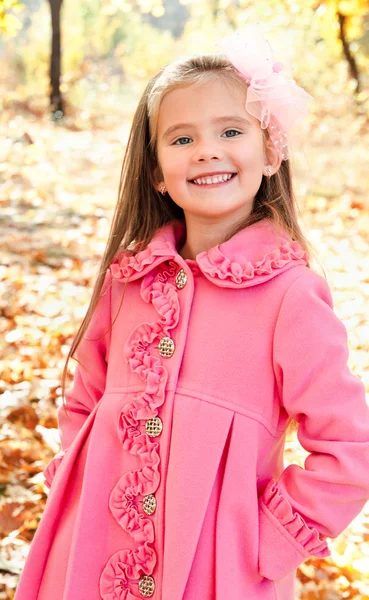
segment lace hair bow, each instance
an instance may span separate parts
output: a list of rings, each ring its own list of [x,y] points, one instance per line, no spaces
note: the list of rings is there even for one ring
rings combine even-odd
[[[299,87],[292,78],[288,79],[281,72],[284,68],[283,63],[275,61],[273,51],[269,43],[264,37],[260,21],[246,26],[217,42],[223,53],[230,61],[237,72],[248,84],[246,104],[246,111],[259,120],[263,129],[269,128],[270,137],[282,156],[282,160],[287,160],[289,156],[288,145],[288,137],[292,130],[309,112],[309,103],[314,99],[303,88]]]

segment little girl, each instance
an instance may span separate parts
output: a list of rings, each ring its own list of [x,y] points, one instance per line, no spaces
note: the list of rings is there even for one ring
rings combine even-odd
[[[47,506],[32,545],[15,600],[245,600],[293,600],[295,569],[308,556],[328,557],[327,537],[336,537],[360,511],[369,497],[369,414],[362,383],[349,371],[346,329],[333,311],[331,293],[325,279],[309,267],[308,245],[298,225],[288,157],[288,134],[303,114],[311,97],[282,73],[283,64],[274,62],[272,51],[256,23],[222,40],[223,54],[192,56],[165,66],[149,83],[135,113],[123,167],[120,196],[91,304],[70,352],[79,359],[74,384],[58,414],[63,449],[46,468],[45,475],[50,492]],[[304,469],[294,464],[283,469],[283,453],[286,430],[291,420],[297,422],[299,441],[309,453]]]

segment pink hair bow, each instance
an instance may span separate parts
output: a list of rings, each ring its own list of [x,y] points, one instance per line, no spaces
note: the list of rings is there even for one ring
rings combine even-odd
[[[281,72],[284,68],[283,63],[275,61],[273,51],[269,43],[264,36],[260,21],[247,25],[219,41],[220,46],[224,54],[230,61],[242,79],[248,83],[246,106],[247,112],[259,120],[263,129],[269,128],[270,135],[275,145],[280,151],[284,160],[289,159],[287,137],[292,130],[309,112],[309,103],[314,99],[303,88],[299,87],[293,79],[287,79]]]

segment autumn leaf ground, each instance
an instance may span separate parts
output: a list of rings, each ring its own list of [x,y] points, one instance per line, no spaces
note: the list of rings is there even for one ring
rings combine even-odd
[[[0,600],[13,598],[19,575],[47,499],[47,490],[43,484],[42,470],[60,446],[55,412],[61,401],[60,377],[69,345],[84,314],[107,237],[112,210],[116,200],[121,164],[132,113],[114,110],[104,115],[76,112],[63,124],[54,124],[44,111],[21,103],[8,102],[1,115],[0,122],[5,133],[1,144],[0,183],[0,395]],[[369,287],[369,214],[367,164],[364,157],[369,140],[368,123],[363,116],[316,113],[305,123],[293,167],[296,175],[295,191],[300,203],[302,227],[316,248],[318,260],[312,264],[321,273],[323,267],[332,290],[336,311],[348,328],[351,368],[364,382],[369,392],[369,342],[368,317]],[[368,505],[343,534],[331,543],[332,557],[325,560],[312,558],[298,569],[298,599],[303,600],[369,599],[369,509]],[[286,463],[296,461],[303,465],[305,452],[292,436],[286,447]]]

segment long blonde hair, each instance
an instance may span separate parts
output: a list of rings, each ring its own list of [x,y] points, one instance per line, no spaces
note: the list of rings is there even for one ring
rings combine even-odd
[[[121,170],[118,198],[106,247],[86,315],[70,348],[63,374],[63,398],[69,358],[73,357],[86,331],[99,299],[107,270],[115,256],[122,250],[140,245],[140,250],[144,249],[151,240],[158,228],[175,219],[184,219],[184,212],[167,193],[164,197],[154,188],[155,174],[160,172],[157,156],[157,128],[159,111],[162,100],[171,91],[192,85],[205,83],[216,77],[221,77],[227,85],[242,87],[246,92],[247,84],[238,75],[229,61],[222,55],[209,54],[186,57],[163,67],[148,83],[140,100],[134,116]],[[270,219],[289,233],[292,239],[298,241],[311,257],[315,250],[304,236],[299,226],[297,217],[298,209],[294,195],[289,160],[283,161],[278,171],[271,178],[264,176],[254,200],[253,210],[248,217],[228,234],[224,241],[242,229],[264,218]],[[269,137],[268,130],[262,130],[265,142]]]

